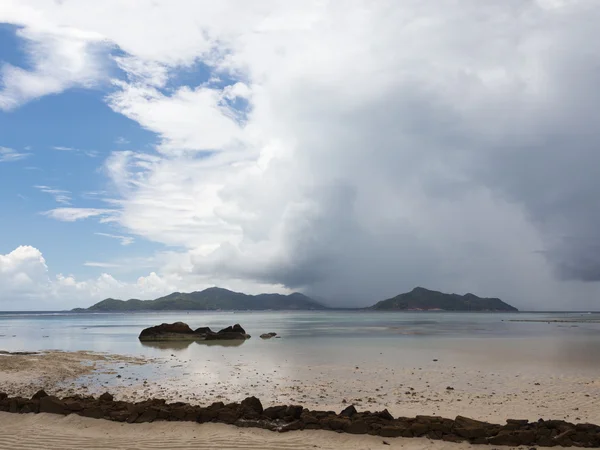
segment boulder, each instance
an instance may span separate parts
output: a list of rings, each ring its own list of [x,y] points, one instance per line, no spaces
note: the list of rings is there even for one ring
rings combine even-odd
[[[211,327],[200,327],[193,331],[197,334],[204,335],[214,333],[210,328]]]
[[[105,402],[112,402],[113,400],[113,395],[107,392],[106,392],[101,395],[100,394],[99,400]]]
[[[61,414],[65,415],[69,413],[68,409],[66,407],[65,403],[61,400],[54,396],[48,396],[40,398],[40,407],[39,411],[43,413]]]
[[[220,331],[217,333],[213,333],[205,335],[205,339],[210,341],[219,340],[245,340],[250,338],[250,335],[244,333],[234,332],[224,332]]]
[[[197,336],[191,328],[186,324],[182,322],[177,322],[170,324],[164,323],[160,325],[144,329],[139,336],[139,340],[170,340],[193,339]]]
[[[340,416],[350,417],[348,418],[350,418],[356,414],[357,414],[357,411],[354,405],[350,405],[342,411],[341,410]]]
[[[276,334],[278,333],[271,332],[269,333],[265,333],[260,335],[261,338],[264,339],[270,339],[278,335]]]
[[[351,434],[366,434],[369,432],[370,428],[368,424],[365,421],[361,420],[356,420],[358,421],[354,421],[346,428],[346,432],[350,433]]]
[[[220,330],[218,333],[235,332],[241,333],[245,334],[246,333],[244,329],[238,324],[234,324],[236,325],[230,326]]]
[[[39,399],[49,396],[48,395],[43,389],[38,391],[32,396],[32,400]]]
[[[245,399],[241,402],[241,406],[246,409],[250,410],[260,415],[263,413],[263,407],[259,399],[253,396]]]
[[[243,328],[238,324],[225,328],[215,333],[208,327],[200,327],[193,331],[186,323],[180,322],[176,322],[171,324],[164,323],[160,325],[144,329],[139,336],[139,340],[148,342],[157,341],[179,341],[222,340],[244,340],[250,338]]]
[[[251,338],[246,332],[239,324],[235,324],[235,325],[227,327],[221,330],[216,333],[212,332],[206,334],[205,339],[208,340],[243,340]]]
[[[90,407],[77,412],[78,415],[91,418],[100,419],[104,417],[104,412],[98,407]]]

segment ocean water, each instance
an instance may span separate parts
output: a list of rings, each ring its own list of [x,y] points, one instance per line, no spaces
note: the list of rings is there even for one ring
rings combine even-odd
[[[315,312],[170,312],[83,314],[61,313],[0,313],[0,350],[15,351],[32,351],[53,349],[69,351],[84,350],[150,357],[177,355],[182,358],[228,362],[261,361],[267,366],[285,361],[298,367],[333,365],[348,366],[354,364],[407,366],[438,358],[488,367],[515,364],[537,370],[600,369],[600,314],[570,313],[457,313],[435,312],[369,312],[319,311]],[[210,326],[214,331],[236,323],[241,324],[252,337],[247,341],[224,343],[141,343],[137,337],[143,328],[166,322],[184,321],[192,327]],[[282,338],[265,341],[258,337],[264,332],[276,332]]]

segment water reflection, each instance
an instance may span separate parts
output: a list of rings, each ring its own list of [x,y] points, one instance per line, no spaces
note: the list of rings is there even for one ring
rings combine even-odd
[[[191,345],[193,341],[188,340],[186,341],[140,341],[143,347],[147,347],[165,350],[183,350],[187,348]]]
[[[233,347],[238,347],[245,343],[247,340],[237,339],[235,340],[211,340],[195,341],[195,343],[201,346],[212,346]]]
[[[215,340],[211,341],[201,340],[196,341],[190,340],[185,340],[181,341],[139,341],[145,347],[167,350],[179,351],[187,349],[190,345],[194,343],[200,346],[213,347],[211,346],[220,347],[238,347],[245,343],[245,340]]]

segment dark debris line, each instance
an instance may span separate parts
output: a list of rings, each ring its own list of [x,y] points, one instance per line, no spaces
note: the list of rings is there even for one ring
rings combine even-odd
[[[454,420],[433,416],[417,416],[413,418],[395,418],[386,410],[375,412],[358,412],[352,404],[338,414],[332,411],[311,411],[298,405],[287,405],[264,408],[257,397],[248,397],[240,403],[230,403],[216,402],[207,407],[195,406],[183,402],[169,403],[159,398],[135,403],[114,400],[112,394],[106,393],[97,398],[76,396],[59,399],[40,390],[32,398],[12,397],[0,392],[0,411],[15,413],[49,413],[65,415],[76,414],[86,417],[133,423],[160,421],[191,421],[200,423],[215,422],[230,424],[242,427],[257,427],[279,432],[316,429],[357,434],[367,434],[385,437],[424,437],[452,442],[468,441],[473,444],[485,444],[515,446],[559,446],[600,447],[600,426],[591,424],[574,424],[559,420],[541,420],[531,423],[526,420],[507,420],[506,425],[498,425],[458,416]]]

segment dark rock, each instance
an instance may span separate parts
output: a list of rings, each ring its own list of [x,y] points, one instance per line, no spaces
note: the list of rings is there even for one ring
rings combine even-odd
[[[155,408],[148,408],[138,416],[134,423],[143,423],[152,422],[157,419],[158,415],[158,410]]]
[[[214,420],[218,417],[218,411],[213,409],[208,408],[204,408],[199,411],[197,415],[196,420],[198,423],[205,423],[210,422]]]
[[[47,396],[40,399],[40,412],[47,413],[57,414],[61,414],[65,415],[69,413],[64,402],[54,396]]]
[[[305,428],[305,424],[301,421],[297,420],[290,423],[284,425],[279,428],[278,429],[279,432],[286,432],[291,431],[302,430]]]
[[[127,411],[124,410],[120,411],[111,411],[108,415],[108,417],[112,420],[120,422],[126,422],[130,415],[131,414]]]
[[[338,431],[338,430],[343,431],[347,430],[350,426],[351,425],[351,421],[347,418],[343,417],[334,417],[328,421],[328,425],[331,430]]]
[[[144,329],[140,334],[139,339],[143,341],[147,340],[151,341],[156,340],[166,340],[189,339],[194,337],[194,331],[186,324],[182,322],[177,322],[170,324],[164,323],[160,325]]]
[[[290,418],[294,420],[296,420],[300,419],[303,409],[303,407],[299,405],[291,405],[286,408],[284,415],[284,418]]]
[[[259,399],[253,396],[245,399],[241,402],[241,406],[244,408],[248,409],[255,412],[259,415],[263,413],[263,407]]]
[[[495,436],[488,438],[488,443],[495,445],[504,445],[515,446],[532,444],[535,442],[525,442],[530,435],[525,436],[521,435],[521,432],[510,431],[508,430],[501,431]],[[535,434],[531,432],[534,438]]]
[[[104,413],[102,409],[98,407],[90,407],[82,410],[78,412],[78,414],[84,417],[94,418],[96,419],[100,419],[104,417]]]
[[[392,420],[394,419],[387,409],[382,410],[384,411],[377,412],[374,414],[378,417],[385,420]]]
[[[380,428],[378,432],[379,436],[386,437],[412,437],[413,435],[411,430],[405,427],[401,426],[385,426]]]
[[[456,416],[455,421],[454,421],[456,426],[459,427],[469,428],[476,427],[487,427],[491,425],[491,424],[486,422],[468,418],[458,415],[460,416]]]
[[[353,434],[366,434],[369,432],[370,428],[368,424],[365,421],[361,420],[355,420],[357,421],[353,421],[346,429],[346,432]]]
[[[250,338],[250,335],[244,333],[234,332],[223,332],[221,331],[217,333],[212,333],[206,334],[205,339],[208,340],[245,340]]]
[[[457,435],[469,439],[482,438],[488,436],[487,430],[482,427],[454,427],[452,431]]]
[[[564,446],[569,446],[572,442],[570,438],[570,437],[576,433],[575,429],[566,429],[568,430],[562,432],[554,437],[554,441],[559,445]]]
[[[239,324],[235,324],[235,325],[227,327],[217,332],[219,333],[237,333],[246,334],[246,332]]]
[[[528,420],[524,419],[507,419],[506,422],[508,424],[516,425],[520,427],[521,426],[527,425],[529,422]]]
[[[348,417],[350,418],[356,414],[357,414],[357,411],[353,404],[347,407],[339,414],[342,416]]]
[[[66,400],[65,403],[66,408],[70,411],[75,412],[80,411],[84,409],[84,406],[82,402],[75,400]]]
[[[195,330],[194,329],[194,333],[203,335],[211,333],[215,333],[209,328],[211,327],[200,327]]]
[[[238,412],[235,409],[226,407],[220,410],[219,411],[217,417],[218,421],[224,423],[228,424],[232,424],[236,422],[238,420],[239,416]]]
[[[260,335],[261,338],[264,339],[269,339],[274,337],[277,336],[277,333],[271,332],[269,333],[265,333]]]
[[[450,434],[445,434],[442,436],[442,440],[448,442],[460,443],[464,441],[464,439],[456,435]]]
[[[32,397],[32,399],[40,399],[49,395],[42,389],[42,390],[37,391]]]
[[[101,401],[108,402],[112,402],[114,398],[110,393],[106,392],[101,395],[100,394],[99,400]]]
[[[430,431],[428,424],[427,424],[416,422],[412,424],[411,423],[410,429],[412,432],[413,436],[422,436],[426,434]]]
[[[265,408],[263,412],[263,416],[273,420],[279,419],[283,419],[287,406],[272,406],[272,407]]]

